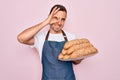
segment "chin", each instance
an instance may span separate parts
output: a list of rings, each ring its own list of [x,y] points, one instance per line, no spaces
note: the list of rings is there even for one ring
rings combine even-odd
[[[61,32],[61,29],[55,29],[54,31],[57,33]]]

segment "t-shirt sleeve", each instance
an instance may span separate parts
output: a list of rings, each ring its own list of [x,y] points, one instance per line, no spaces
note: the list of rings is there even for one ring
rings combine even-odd
[[[39,37],[36,35],[34,38],[34,45],[33,45],[37,50],[39,43]]]
[[[36,48],[37,50],[39,43],[39,37],[40,36],[36,35],[34,37],[34,44],[29,47],[34,48]]]
[[[70,39],[68,40],[72,40],[76,39],[76,36],[72,34]]]
[[[71,33],[65,32],[68,39],[68,41],[76,39],[76,35],[75,35]]]
[[[45,37],[46,33],[39,33],[35,35],[34,38],[34,45],[32,45],[32,48],[36,48],[36,49],[38,52],[41,60],[42,53],[42,50],[45,39]]]

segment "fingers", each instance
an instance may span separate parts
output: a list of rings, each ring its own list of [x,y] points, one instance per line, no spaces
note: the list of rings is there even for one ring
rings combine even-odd
[[[54,12],[55,15],[60,9],[61,8],[56,8]]]
[[[55,7],[52,11],[51,14],[52,15],[56,14],[59,10],[60,8]]]
[[[46,20],[48,24],[52,24],[57,22],[57,21],[53,19],[54,15],[61,9],[56,7],[52,10],[51,14],[49,14],[48,18]]]
[[[49,15],[51,19],[50,18],[50,23],[48,24],[52,24],[57,22],[57,20],[53,19],[54,15],[61,9],[56,7],[52,10],[52,11],[50,15]]]

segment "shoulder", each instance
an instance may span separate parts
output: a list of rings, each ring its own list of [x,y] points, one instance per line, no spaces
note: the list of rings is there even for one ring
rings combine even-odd
[[[37,37],[45,37],[47,33],[48,32],[39,32],[34,36]]]
[[[67,31],[64,30],[65,33],[69,41],[70,40],[76,39],[76,35]]]
[[[45,32],[38,32],[35,36],[36,39],[41,39],[45,38],[45,37],[47,33],[47,31]]]
[[[34,46],[39,47],[39,45],[43,44],[45,40],[45,35],[46,37],[47,32],[43,32],[42,34],[42,32],[38,32],[34,37]]]
[[[45,35],[46,37],[47,32],[38,32],[34,37],[34,43],[33,47],[34,47],[40,52],[43,46],[45,39]]]

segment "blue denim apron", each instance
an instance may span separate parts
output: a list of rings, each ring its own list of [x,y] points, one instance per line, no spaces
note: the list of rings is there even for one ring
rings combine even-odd
[[[58,60],[58,56],[61,51],[63,48],[64,44],[67,40],[67,38],[64,32],[62,31],[64,39],[66,40],[61,42],[53,41],[49,41],[47,40],[49,36],[49,30],[46,36],[46,39],[43,46],[42,57],[42,65],[43,63],[42,67],[43,69],[42,76],[42,80],[76,80],[75,77],[73,70],[72,62],[70,61],[62,61]]]

